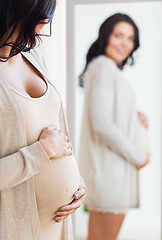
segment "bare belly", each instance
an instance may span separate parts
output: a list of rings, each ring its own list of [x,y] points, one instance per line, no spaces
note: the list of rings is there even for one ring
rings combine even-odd
[[[54,217],[54,213],[62,206],[70,203],[73,199],[73,195],[77,190],[79,186],[79,172],[77,164],[74,155],[70,155],[72,156],[68,156],[58,159],[52,160],[52,166],[48,167],[42,171],[34,177],[35,185],[36,196],[38,209],[40,220],[41,225],[44,226],[52,221],[53,222],[52,218]]]

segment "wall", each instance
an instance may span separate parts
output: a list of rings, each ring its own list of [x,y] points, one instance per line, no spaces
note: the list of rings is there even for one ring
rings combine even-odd
[[[39,47],[39,48],[43,55],[45,59],[48,70],[49,73],[56,87],[59,91],[63,99],[64,105],[65,106],[66,106],[65,102],[66,96],[66,1],[64,0],[57,0],[57,4],[56,9],[53,20],[52,27],[52,36],[50,37],[42,37],[43,41]],[[49,33],[49,25],[48,25],[43,29],[43,33]]]

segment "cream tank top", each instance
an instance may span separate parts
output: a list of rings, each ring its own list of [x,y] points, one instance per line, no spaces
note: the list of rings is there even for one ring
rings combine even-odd
[[[73,155],[51,160],[52,165],[46,168],[34,176],[35,188],[38,210],[42,234],[43,240],[61,240],[62,230],[62,223],[57,223],[52,219],[55,215],[55,212],[62,206],[68,204],[73,200],[73,196],[74,192],[78,190],[79,184],[79,172],[77,164],[74,155]],[[26,129],[27,141],[28,146],[36,141],[37,141],[39,137],[42,130],[49,125],[57,125],[59,128],[59,114],[61,103],[59,96],[56,90],[46,80],[47,90],[45,94],[38,98],[33,98],[26,96],[11,88],[22,110],[24,117]],[[40,161],[37,158],[36,161]]]

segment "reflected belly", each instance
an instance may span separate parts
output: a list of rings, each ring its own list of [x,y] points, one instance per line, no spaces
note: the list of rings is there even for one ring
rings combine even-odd
[[[48,223],[46,222],[51,221],[54,216],[55,211],[60,207],[64,205],[69,204],[73,199],[73,195],[75,191],[77,191],[79,184],[79,172],[77,164],[74,155],[70,155],[72,156],[67,156],[59,159],[55,159],[51,161],[52,165],[46,168],[34,177],[37,203],[40,220],[42,224]]]

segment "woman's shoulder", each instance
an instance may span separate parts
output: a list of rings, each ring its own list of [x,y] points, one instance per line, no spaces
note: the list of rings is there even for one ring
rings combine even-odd
[[[103,55],[99,55],[99,56],[94,58],[88,65],[88,69],[91,71],[101,71],[110,72],[114,73],[114,74],[118,72],[118,69],[115,63],[112,59],[107,57],[108,56]]]
[[[89,86],[89,85],[93,86],[91,84],[92,82],[94,87],[97,82],[107,83],[114,82],[115,80],[119,78],[119,71],[115,63],[113,60],[103,55],[100,55],[92,60],[88,65],[88,66],[84,74],[85,86]]]
[[[39,47],[37,47],[33,48],[30,52],[30,55],[38,61],[41,61],[42,63],[43,59],[43,56],[41,52],[38,48]]]
[[[41,66],[45,71],[46,69],[46,67],[43,56],[40,50],[36,47],[34,48],[27,52],[25,52],[21,53],[30,59],[30,60],[35,62]]]

